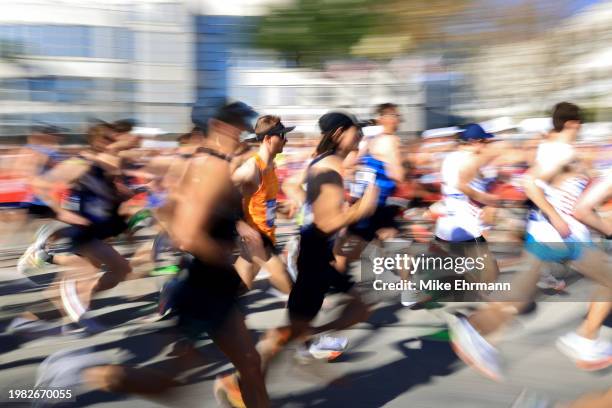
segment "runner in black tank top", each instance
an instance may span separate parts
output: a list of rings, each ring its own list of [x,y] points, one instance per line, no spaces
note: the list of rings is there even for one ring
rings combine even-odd
[[[288,307],[290,326],[268,331],[256,346],[261,356],[264,374],[270,360],[279,353],[288,341],[332,330],[341,330],[366,319],[368,314],[368,309],[353,288],[353,284],[348,275],[339,273],[332,265],[333,257],[333,243],[335,235],[342,228],[370,214],[374,210],[377,198],[377,190],[375,186],[368,188],[363,199],[347,209],[344,208],[344,186],[342,176],[342,161],[350,151],[355,149],[360,137],[359,127],[353,118],[343,113],[332,112],[323,116],[319,121],[323,136],[317,148],[317,156],[307,170],[306,183],[305,202],[311,215],[300,233],[301,239],[298,261],[298,276],[289,298]],[[316,328],[311,327],[310,323],[319,312],[325,295],[332,288],[345,293],[351,298],[341,315],[335,321]],[[217,384],[224,392],[234,395],[238,390],[234,386],[236,374],[220,378]]]
[[[249,107],[239,102],[222,107],[209,122],[208,143],[189,160],[186,170],[174,190],[169,193],[164,222],[172,240],[180,249],[195,257],[189,266],[185,282],[176,293],[176,307],[179,318],[179,330],[193,339],[207,333],[235,366],[240,375],[240,382],[236,379],[234,385],[239,388],[247,407],[267,407],[269,403],[261,370],[261,363],[244,321],[244,317],[235,305],[241,280],[232,265],[236,234],[235,223],[240,216],[241,198],[231,182],[230,161],[239,141],[240,132],[251,129],[247,121],[257,114]],[[91,386],[112,391],[146,393],[159,393],[176,384],[173,377],[181,372],[185,363],[196,361],[192,348],[177,359],[177,364],[162,375],[143,368],[136,369],[125,366],[102,366],[85,370],[83,375]],[[220,393],[220,397],[234,405],[231,395]]]

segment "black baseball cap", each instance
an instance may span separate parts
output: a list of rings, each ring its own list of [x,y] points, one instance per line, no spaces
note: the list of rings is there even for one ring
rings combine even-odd
[[[279,135],[283,138],[285,138],[285,134],[290,132],[294,130],[297,126],[285,126],[280,120],[277,124],[268,130],[258,133],[254,133],[245,139],[245,141],[261,141],[268,135]]]
[[[251,106],[239,101],[229,103],[221,106],[213,116],[214,119],[230,124],[230,125],[243,127],[246,131],[254,133],[253,122],[258,115],[258,114]]]
[[[356,126],[360,129],[364,127],[369,125],[370,121],[358,121],[356,117],[349,113],[337,111],[333,111],[327,113],[320,117],[318,123],[321,131],[325,133],[330,132],[335,132],[339,128],[347,128],[352,126]]]

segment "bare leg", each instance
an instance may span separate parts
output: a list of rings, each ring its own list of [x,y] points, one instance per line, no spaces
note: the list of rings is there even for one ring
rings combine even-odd
[[[336,240],[334,247],[335,265],[336,269],[342,273],[346,272],[350,263],[358,259],[363,251],[369,243],[359,237],[346,234]]]
[[[342,330],[364,321],[367,320],[370,314],[370,309],[360,298],[357,293],[351,293],[351,300],[345,305],[340,314],[340,316],[333,321],[312,329],[312,335],[334,330]]]
[[[511,320],[520,312],[524,310],[529,303],[536,291],[536,284],[539,278],[541,268],[544,263],[530,254],[525,252],[524,254],[528,267],[513,279],[511,285],[512,290],[508,296],[512,301],[489,303],[486,307],[475,312],[468,319],[471,325],[482,335],[487,335],[495,332]]]
[[[588,315],[576,332],[581,336],[593,340],[597,339],[602,325],[612,309],[612,302],[591,302]]]
[[[293,283],[289,275],[286,270],[285,266],[281,259],[277,255],[272,255],[263,265],[270,274],[270,283],[279,290],[283,293],[288,294],[291,290]],[[256,258],[255,260],[257,263],[258,261]]]
[[[261,359],[251,340],[250,335],[244,321],[244,316],[236,309],[230,313],[222,327],[209,334],[214,342],[229,359],[235,367],[240,378],[240,387],[243,399],[247,407],[269,407],[269,401],[265,385],[264,377],[261,368]]]
[[[234,266],[240,277],[249,290],[253,289],[253,284],[256,273],[260,269],[257,266],[257,271],[255,270],[256,266],[241,256],[239,256],[234,264]]]
[[[256,348],[260,355],[262,371],[266,375],[269,364],[274,357],[280,353],[287,343],[296,339],[306,340],[311,333],[310,321],[306,320],[302,320],[292,319],[289,326],[268,330],[257,344]]]
[[[576,400],[572,402],[567,405],[561,404],[558,408],[607,408],[612,406],[612,388],[600,393],[592,393],[582,396]]]
[[[583,275],[592,279],[607,288],[612,289],[612,269],[610,266],[610,260],[607,254],[596,248],[583,246],[584,252],[580,259],[572,262],[571,266]]]

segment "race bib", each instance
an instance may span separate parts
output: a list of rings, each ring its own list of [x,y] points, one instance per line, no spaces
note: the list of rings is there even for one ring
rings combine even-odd
[[[369,184],[375,183],[376,179],[376,172],[369,169],[361,169],[355,172],[355,180],[351,186],[350,193],[352,197],[362,197],[366,189]]]
[[[266,224],[268,227],[272,227],[275,225],[276,209],[276,199],[266,200]]]

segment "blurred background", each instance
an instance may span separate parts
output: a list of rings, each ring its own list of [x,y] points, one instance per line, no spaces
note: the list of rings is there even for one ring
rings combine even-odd
[[[565,99],[584,107],[588,121],[597,123],[596,131],[588,132],[594,138],[609,137],[612,117],[612,2],[591,0],[224,0],[14,0],[3,3],[0,18],[0,141],[11,144],[28,134],[31,125],[41,121],[66,128],[76,142],[92,117],[108,121],[131,117],[154,134],[176,134],[190,130],[193,116],[203,117],[225,97],[243,100],[262,112],[278,114],[305,135],[316,133],[316,118],[332,107],[348,107],[361,117],[369,117],[374,104],[391,101],[399,105],[403,116],[402,134],[408,137],[429,129],[508,116],[514,124],[529,118],[547,116],[552,105]]]

